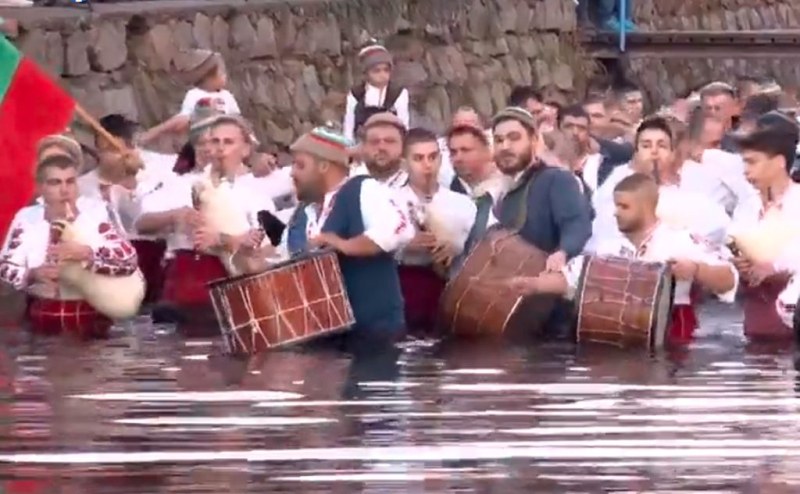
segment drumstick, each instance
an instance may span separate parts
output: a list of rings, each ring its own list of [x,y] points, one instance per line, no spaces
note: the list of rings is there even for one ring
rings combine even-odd
[[[657,185],[661,186],[661,180],[659,170],[659,165],[658,160],[654,160],[653,163],[653,177]]]

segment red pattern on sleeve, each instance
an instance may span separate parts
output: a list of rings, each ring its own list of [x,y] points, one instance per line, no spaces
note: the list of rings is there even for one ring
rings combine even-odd
[[[400,217],[400,221],[394,231],[394,235],[399,235],[404,229],[408,227],[407,215],[403,212],[402,208],[398,207],[396,203],[393,199],[390,199],[391,204],[396,210]]]
[[[102,236],[103,240],[103,245],[95,250],[92,266],[92,271],[98,274],[112,276],[127,276],[133,274],[138,267],[138,262],[135,250],[128,240],[116,230],[114,226],[109,223],[104,222],[99,224],[98,231]]]
[[[22,244],[23,228],[20,226],[16,226],[9,233],[5,250],[0,258],[0,281],[7,283],[17,289],[21,289],[27,276],[27,270],[25,266],[20,265],[20,261],[17,257],[17,250]]]

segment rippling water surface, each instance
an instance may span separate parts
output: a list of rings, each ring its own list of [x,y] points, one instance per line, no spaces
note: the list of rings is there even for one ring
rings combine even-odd
[[[800,421],[794,348],[754,347],[743,343],[737,312],[712,307],[709,323],[691,349],[652,357],[603,349],[550,345],[522,347],[505,344],[439,344],[432,340],[410,340],[397,353],[354,360],[333,352],[277,352],[246,362],[223,357],[217,340],[186,340],[170,330],[141,323],[119,329],[109,341],[81,344],[64,339],[33,339],[16,329],[0,332],[0,492],[108,494],[315,492],[415,493],[606,492],[800,492]]]

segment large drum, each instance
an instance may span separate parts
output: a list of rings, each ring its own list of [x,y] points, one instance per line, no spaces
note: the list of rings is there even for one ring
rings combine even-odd
[[[578,343],[593,342],[609,344],[619,347],[641,347],[652,350],[663,347],[671,320],[674,281],[666,265],[661,263],[649,263],[617,257],[596,257],[586,256],[575,298],[578,313],[577,330]]]
[[[489,230],[470,253],[459,272],[447,285],[442,296],[439,325],[444,330],[459,336],[497,335],[509,332],[531,334],[539,332],[549,317],[557,297],[546,295],[535,295],[528,297],[510,297],[507,291],[500,289],[502,281],[517,276],[537,276],[544,270],[547,254],[523,240],[517,233],[506,229],[499,228]]]
[[[265,272],[217,280],[209,284],[211,298],[228,353],[235,354],[254,354],[264,350],[282,347],[348,329],[355,321],[336,254],[331,251],[317,251],[274,266]]]

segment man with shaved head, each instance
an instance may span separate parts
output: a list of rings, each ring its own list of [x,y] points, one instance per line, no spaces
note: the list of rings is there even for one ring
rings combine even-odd
[[[659,187],[650,174],[635,173],[621,180],[614,189],[615,217],[622,236],[608,239],[598,245],[597,257],[612,256],[623,257],[638,261],[668,263],[676,280],[672,321],[668,339],[674,343],[687,343],[691,341],[697,320],[690,298],[691,283],[696,283],[716,294],[723,301],[733,303],[738,283],[738,274],[730,260],[731,256],[729,252],[712,251],[706,244],[684,230],[676,229],[659,222],[656,212],[659,196]],[[518,277],[509,281],[509,288],[518,294],[549,293],[572,298],[577,290],[586,256],[577,256],[560,272],[546,272],[536,277]]]

